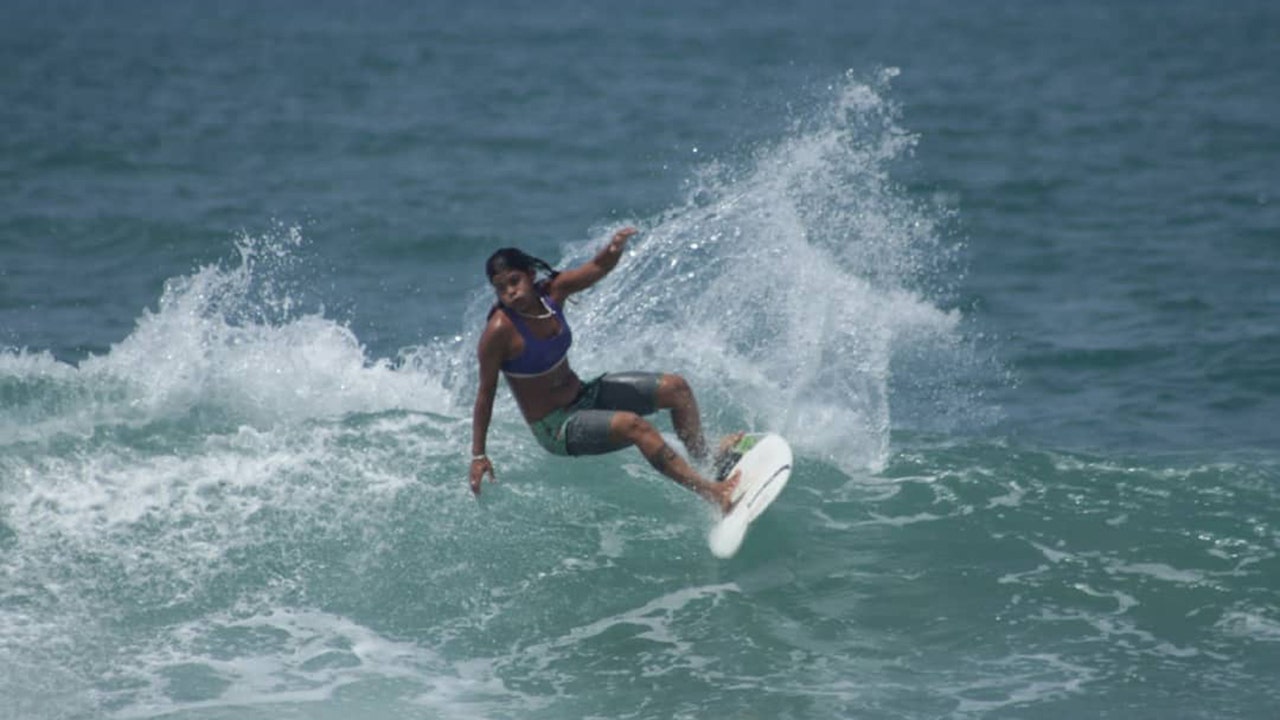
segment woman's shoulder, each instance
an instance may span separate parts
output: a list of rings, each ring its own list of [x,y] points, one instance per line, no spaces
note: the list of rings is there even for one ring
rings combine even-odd
[[[499,308],[495,308],[488,317],[477,343],[482,353],[488,348],[495,352],[506,353],[518,335],[518,331],[509,316]]]
[[[508,313],[500,305],[495,304],[490,310],[485,323],[485,332],[502,331],[508,328],[514,329],[514,324]]]

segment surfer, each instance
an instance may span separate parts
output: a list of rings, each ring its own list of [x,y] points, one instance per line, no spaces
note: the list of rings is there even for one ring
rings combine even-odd
[[[553,454],[565,456],[604,454],[634,445],[654,468],[727,512],[732,507],[731,494],[738,481],[737,473],[720,483],[707,480],[670,447],[658,430],[644,416],[669,408],[677,436],[694,459],[705,459],[708,453],[696,400],[686,380],[679,375],[648,372],[609,373],[584,383],[570,367],[567,356],[573,335],[562,309],[567,298],[594,285],[615,268],[628,240],[638,232],[631,227],[616,231],[605,248],[583,265],[561,272],[515,248],[500,249],[486,260],[486,275],[497,296],[478,344],[479,384],[473,412],[472,449],[469,476],[472,492],[479,495],[484,475],[495,481],[494,466],[486,454],[486,439],[500,373],[505,376],[520,409],[540,445]],[[548,275],[539,281],[538,272]]]

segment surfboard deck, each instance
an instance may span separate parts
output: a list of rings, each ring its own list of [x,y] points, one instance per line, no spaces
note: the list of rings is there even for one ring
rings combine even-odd
[[[742,475],[734,493],[736,505],[713,526],[708,537],[708,544],[714,556],[721,558],[729,558],[736,554],[744,539],[749,526],[778,496],[789,480],[793,459],[792,449],[782,436],[771,433],[746,433],[723,455],[716,459],[716,477],[720,481],[741,469]]]

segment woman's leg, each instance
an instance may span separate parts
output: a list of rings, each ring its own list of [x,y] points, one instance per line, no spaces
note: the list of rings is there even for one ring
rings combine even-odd
[[[705,460],[708,452],[705,438],[702,429],[699,409],[692,390],[688,383],[682,376],[675,374],[665,374],[661,376],[656,395],[658,409],[670,409],[673,426],[678,437],[688,450],[691,456],[700,461]]]
[[[661,473],[690,489],[726,512],[732,507],[731,494],[738,481],[737,474],[721,482],[712,482],[703,478],[678,454],[672,449],[654,426],[637,414],[625,411],[614,412],[610,422],[609,434],[611,442],[635,445],[650,464]]]

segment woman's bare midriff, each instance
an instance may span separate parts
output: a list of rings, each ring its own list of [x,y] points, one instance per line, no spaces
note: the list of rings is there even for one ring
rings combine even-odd
[[[524,377],[506,376],[509,386],[526,421],[532,423],[542,419],[555,410],[567,405],[576,398],[581,386],[580,380],[570,367],[567,359],[545,374],[533,377]]]

